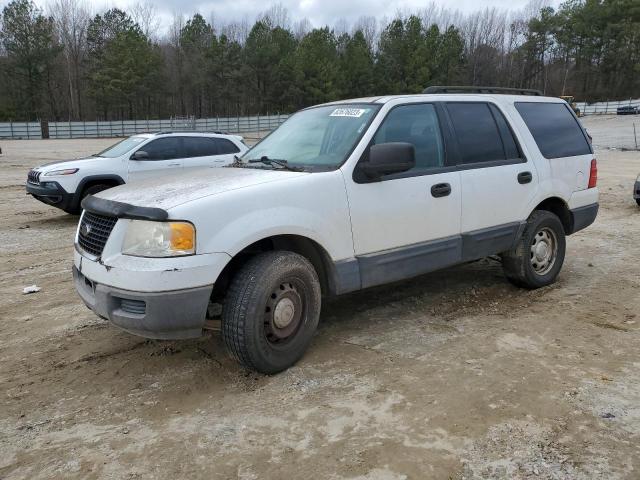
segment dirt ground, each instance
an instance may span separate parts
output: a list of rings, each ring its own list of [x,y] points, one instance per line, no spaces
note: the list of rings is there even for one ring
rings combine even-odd
[[[320,328],[307,355],[293,369],[270,377],[245,372],[226,356],[218,334],[193,341],[167,342],[148,341],[119,331],[85,308],[74,291],[71,275],[72,239],[77,219],[24,195],[24,183],[29,166],[101,150],[110,140],[2,141],[0,198],[0,479],[76,478],[339,479],[640,479],[640,210],[631,197],[632,185],[640,169],[640,152],[598,149],[601,208],[596,224],[568,239],[566,263],[556,285],[535,291],[520,290],[507,283],[496,260],[487,259],[404,282],[334,299],[324,304]],[[599,147],[598,133],[607,127],[606,118],[584,120]],[[36,283],[42,291],[23,296],[22,288]]]

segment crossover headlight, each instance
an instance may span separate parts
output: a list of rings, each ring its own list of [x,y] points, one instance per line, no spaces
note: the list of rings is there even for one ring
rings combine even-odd
[[[51,171],[44,173],[44,176],[51,176],[70,175],[74,174],[80,169],[76,168],[71,168],[73,169],[64,169]]]
[[[191,255],[195,254],[196,241],[195,236],[195,228],[190,222],[160,222],[137,220],[132,220],[128,224],[123,243],[122,253],[126,255],[145,257],[167,257]]]

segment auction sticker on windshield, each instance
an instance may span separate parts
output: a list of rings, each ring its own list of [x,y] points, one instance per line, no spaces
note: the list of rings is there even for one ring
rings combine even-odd
[[[359,118],[368,111],[368,109],[346,108],[337,108],[329,115],[332,117],[348,117]]]

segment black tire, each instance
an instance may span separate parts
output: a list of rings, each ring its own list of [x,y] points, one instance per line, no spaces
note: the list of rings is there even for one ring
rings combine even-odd
[[[640,198],[635,199],[636,202],[639,207],[640,205]]]
[[[228,289],[222,312],[222,336],[227,349],[232,356],[245,367],[266,374],[273,374],[284,370],[296,363],[303,355],[311,341],[319,320],[321,304],[321,290],[317,273],[309,261],[299,254],[285,251],[272,251],[259,254],[247,261],[234,276]]]
[[[533,212],[527,221],[527,224],[521,237],[515,248],[502,254],[502,263],[504,272],[508,280],[515,285],[524,288],[534,289],[549,285],[554,282],[562,267],[565,255],[566,243],[564,228],[559,218],[551,212],[539,210]],[[540,245],[539,252],[534,254],[535,244]],[[550,250],[552,256],[547,260],[547,254]]]
[[[113,185],[103,184],[96,184],[88,187],[84,189],[81,193],[80,199],[76,202],[72,202],[73,206],[65,210],[68,214],[76,215],[80,214],[82,210],[81,203],[82,200],[89,195],[92,195],[113,187]]]
[[[89,195],[93,195],[113,187],[113,185],[103,184],[95,184],[97,185],[92,185],[84,189],[82,193],[81,200],[88,196]]]

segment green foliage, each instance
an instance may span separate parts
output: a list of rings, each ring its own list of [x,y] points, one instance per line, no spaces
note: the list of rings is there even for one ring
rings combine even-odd
[[[127,14],[117,9],[111,9],[102,16],[98,14],[89,24],[87,41],[89,49],[92,53],[88,74],[89,82],[89,95],[95,99],[98,109],[106,119],[111,111],[115,110],[120,118],[147,115],[149,109],[144,107],[145,101],[159,85],[162,59],[157,48],[152,45],[139,28]]]
[[[51,85],[51,78],[56,56],[60,53],[61,49],[54,43],[53,19],[45,17],[35,4],[27,0],[14,0],[4,7],[2,14],[2,29],[0,33],[0,40],[7,54],[7,61],[2,63],[5,70],[9,106],[5,108],[7,112],[13,111],[23,118],[37,118],[45,113],[47,91]]]
[[[376,74],[378,81],[378,89],[380,93],[419,93],[427,86],[440,83],[449,84],[458,82],[464,60],[463,55],[464,43],[457,29],[450,27],[442,34],[437,25],[424,26],[418,17],[412,16],[405,20],[397,19],[391,22],[382,33],[377,57]]]
[[[338,83],[338,64],[337,41],[333,32],[328,28],[315,29],[308,33],[301,41],[296,54],[296,68],[298,84],[301,91],[301,97],[299,101],[299,106],[316,104],[326,102],[340,98],[340,91]]]
[[[363,97],[372,94],[375,86],[374,77],[374,57],[372,52],[367,43],[362,31],[359,30],[354,33],[353,38],[347,35],[344,42],[344,49],[340,59],[340,69],[339,76],[342,94],[348,98]]]
[[[287,11],[276,9],[263,16],[247,31],[239,24],[229,25],[220,33],[199,14],[176,22],[170,41],[151,42],[128,13],[115,7],[85,20],[86,37],[72,74],[57,42],[53,20],[42,13],[30,0],[13,0],[3,8],[0,32],[0,117],[27,119],[78,116],[80,111],[91,118],[122,118],[179,115],[207,116],[286,112],[317,103],[364,96],[420,92],[429,85],[475,84],[538,88],[551,95],[572,94],[579,100],[618,99],[640,96],[640,2],[636,0],[568,0],[555,10],[546,6],[532,16],[509,21],[506,15],[488,9],[467,15],[453,26],[442,21],[428,25],[418,16],[395,18],[383,26],[378,37],[375,22],[364,22],[354,32],[337,34],[328,27],[315,29],[295,28],[296,34],[281,25],[287,25]]]

